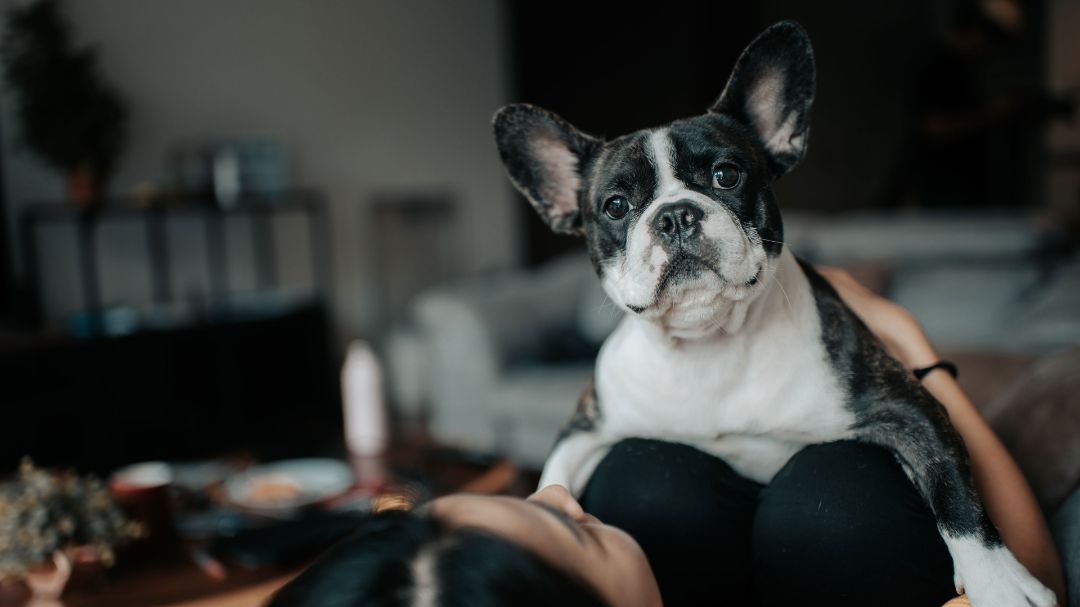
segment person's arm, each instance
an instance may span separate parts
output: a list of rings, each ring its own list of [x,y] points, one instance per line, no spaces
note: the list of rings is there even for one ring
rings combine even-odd
[[[1060,561],[1035,496],[1019,468],[983,417],[952,376],[941,368],[925,376],[921,385],[945,407],[954,426],[963,439],[968,451],[977,488],[985,503],[988,514],[1001,534],[1003,541],[1025,567],[1058,595],[1059,604],[1064,605],[1064,584]],[[891,355],[909,369],[923,368],[938,362],[939,357],[916,319],[906,309],[870,291],[856,281],[846,271],[830,268],[818,268],[819,272],[831,283],[844,301],[884,344]]]

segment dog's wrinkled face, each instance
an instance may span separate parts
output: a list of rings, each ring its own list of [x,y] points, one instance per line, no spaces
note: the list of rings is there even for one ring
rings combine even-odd
[[[592,170],[583,206],[585,231],[591,254],[608,296],[620,307],[662,324],[669,334],[689,337],[727,324],[735,303],[753,297],[767,280],[770,258],[780,253],[782,237],[781,219],[772,199],[766,163],[748,130],[724,115],[707,115],[675,123],[665,128],[639,132],[605,145]]]
[[[740,328],[748,304],[765,286],[782,247],[782,223],[770,189],[771,181],[794,166],[804,153],[808,131],[807,116],[814,92],[813,57],[804,31],[795,23],[785,22],[770,27],[743,52],[721,96],[707,114],[603,142],[582,133],[551,112],[521,104],[504,107],[495,117],[496,140],[510,177],[556,232],[585,235],[593,262],[610,298],[623,309],[658,323],[668,335],[687,338],[700,337],[718,329],[732,331]]]

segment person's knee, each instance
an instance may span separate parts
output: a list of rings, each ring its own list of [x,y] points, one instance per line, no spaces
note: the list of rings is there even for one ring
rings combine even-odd
[[[837,556],[870,550],[879,531],[880,521],[889,515],[878,510],[884,500],[875,491],[882,485],[891,489],[891,481],[908,482],[906,478],[897,479],[887,453],[867,452],[865,447],[842,443],[809,446],[794,456],[763,491],[754,524],[754,538],[756,555],[765,570],[774,571],[789,562],[796,564],[810,559],[824,561],[814,567],[819,569],[839,563]]]
[[[648,524],[651,519],[662,515],[664,508],[662,498],[672,484],[671,476],[663,473],[664,468],[669,465],[669,452],[674,445],[647,439],[634,438],[623,440],[613,446],[597,467],[585,488],[580,501],[585,510],[611,524]],[[627,499],[627,494],[632,488],[634,499]]]
[[[882,604],[917,604],[928,595],[934,596],[951,591],[951,563],[932,516],[891,453],[873,446],[850,441],[810,446],[794,456],[762,493],[753,529],[755,573],[763,596],[799,601],[811,596],[827,598],[850,597]]]
[[[751,604],[753,592],[749,559],[751,527],[760,485],[739,476],[723,461],[690,446],[647,439],[627,439],[615,445],[596,469],[581,499],[582,507],[605,523],[621,528],[631,534],[644,549],[659,583],[665,605],[697,605],[702,595],[723,587],[723,596],[735,604]]]
[[[673,530],[684,529],[688,540],[701,535],[702,528],[690,529],[687,524],[677,525],[676,521],[693,521],[705,525],[716,519],[717,509],[736,508],[749,522],[760,485],[741,478],[722,461],[693,447],[649,439],[632,438],[615,444],[598,466],[584,491],[581,502],[584,509],[607,523],[625,528],[632,533],[638,531],[648,538],[655,533],[669,544]]]

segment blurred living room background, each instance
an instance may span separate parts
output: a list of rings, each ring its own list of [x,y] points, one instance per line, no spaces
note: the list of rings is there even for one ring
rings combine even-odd
[[[813,262],[841,266],[916,314],[939,349],[960,364],[962,380],[1026,469],[1049,514],[1074,491],[1080,475],[1080,126],[1080,4],[1073,0],[952,0],[693,2],[650,4],[505,1],[188,0],[183,2],[4,0],[0,126],[0,477],[15,473],[21,459],[103,475],[139,461],[192,462],[242,454],[257,463],[299,457],[346,458],[346,408],[366,408],[349,423],[372,423],[376,451],[412,463],[390,473],[438,485],[409,449],[526,479],[537,469],[588,381],[596,350],[620,318],[600,290],[581,242],[551,234],[506,180],[491,137],[490,115],[506,102],[525,101],[554,110],[586,132],[607,137],[703,112],[718,95],[739,52],[761,29],[780,19],[799,19],[813,39],[819,73],[811,142],[804,163],[774,186],[791,248]],[[364,387],[359,405],[342,394],[358,375]]]

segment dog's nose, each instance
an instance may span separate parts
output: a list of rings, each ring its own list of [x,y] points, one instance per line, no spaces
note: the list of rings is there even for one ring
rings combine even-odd
[[[653,230],[662,237],[669,240],[687,237],[695,231],[704,214],[700,208],[687,200],[668,204],[657,211],[652,223]]]

